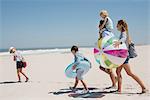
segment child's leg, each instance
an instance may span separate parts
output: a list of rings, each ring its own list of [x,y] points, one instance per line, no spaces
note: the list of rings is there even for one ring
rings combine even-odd
[[[75,81],[75,83],[73,87],[74,88],[76,88],[78,84],[78,80],[79,81],[76,76]]]
[[[123,67],[124,66],[121,66],[116,69],[116,73],[118,78],[118,92],[121,92],[122,86],[121,88],[122,84],[122,80],[121,71]]]
[[[131,76],[141,87],[143,92],[144,88],[145,90],[146,88],[143,83],[140,79],[139,77],[132,73],[131,69],[130,68],[129,64],[125,64],[123,65],[126,72],[129,76]]]
[[[102,37],[102,34],[99,30],[99,41]]]
[[[113,72],[112,72],[109,74],[112,82],[112,86],[116,87],[116,83],[117,81]]]
[[[83,81],[83,76],[84,70],[82,69],[78,69],[77,72],[77,78],[79,81],[80,79],[85,89],[88,90],[88,88],[87,88],[85,83]]]
[[[22,81],[21,80],[20,75],[20,68],[17,69],[17,70],[18,82]]]
[[[85,89],[85,90],[89,90],[88,89],[86,85],[82,79],[81,82],[83,85]]]
[[[105,72],[110,75],[111,80],[112,82],[112,86],[116,86],[116,81],[115,76],[112,70],[104,68],[100,66],[99,68],[101,68],[99,69]]]
[[[28,81],[28,77],[22,72],[22,67],[20,70],[20,74],[21,73],[26,77],[26,81]]]

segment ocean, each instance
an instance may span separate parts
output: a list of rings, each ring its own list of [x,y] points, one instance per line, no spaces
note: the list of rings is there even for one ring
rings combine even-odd
[[[30,55],[34,54],[38,54],[51,53],[70,53],[70,48],[72,47],[53,47],[49,48],[18,48],[16,49],[22,53],[23,54],[28,55],[32,54]],[[0,56],[6,56],[10,55],[10,52],[9,54],[8,49],[0,49]],[[79,47],[82,48],[92,48],[95,46],[81,46],[83,47]]]

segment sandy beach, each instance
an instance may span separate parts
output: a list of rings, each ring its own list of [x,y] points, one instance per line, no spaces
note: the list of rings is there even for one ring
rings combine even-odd
[[[27,68],[24,69],[25,73],[29,76],[29,82],[25,83],[24,81],[25,81],[24,77],[22,77],[22,82],[17,84],[16,66],[11,55],[1,55],[0,58],[0,100],[70,100],[75,99],[84,100],[91,99],[96,100],[94,99],[107,100],[134,100],[132,99],[141,100],[150,100],[150,95],[149,93],[143,94],[137,94],[141,92],[140,86],[132,79],[133,78],[128,77],[124,70],[122,71],[123,81],[123,85],[122,94],[117,94],[113,93],[108,89],[103,89],[111,85],[111,82],[109,76],[103,72],[99,70],[99,66],[96,62],[94,58],[93,52],[93,48],[80,48],[80,51],[88,58],[89,58],[92,63],[92,68],[84,77],[84,79],[91,93],[90,95],[69,95],[74,93],[67,89],[74,84],[74,79],[70,79],[65,76],[64,71],[67,65],[73,62],[73,56],[69,50],[66,52],[50,52],[33,54],[29,54],[23,53],[24,56],[28,64]],[[150,45],[146,45],[144,46],[136,46],[137,54],[138,52],[138,57],[130,60],[130,63],[132,71],[142,79],[145,84],[149,89],[150,85],[150,65],[149,61],[150,57],[150,53],[148,53],[150,50]],[[80,84],[79,84],[79,89],[84,87]],[[115,73],[115,68],[114,71]]]

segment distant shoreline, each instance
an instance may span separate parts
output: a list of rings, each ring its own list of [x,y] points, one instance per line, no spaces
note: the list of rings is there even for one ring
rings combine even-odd
[[[47,50],[52,49],[67,49],[71,47],[72,46],[66,46],[62,47],[45,47],[41,48],[43,47],[39,48],[17,48],[17,49],[22,51],[23,50],[45,50],[49,49]],[[81,48],[89,48],[96,47],[94,45],[92,46],[78,46]],[[8,49],[0,49],[0,53],[7,52],[8,52],[9,47]],[[150,44],[136,44],[136,46],[146,46],[150,45]]]
[[[71,48],[71,46],[66,46],[62,47],[43,47],[39,48],[41,47],[33,48],[16,48],[19,50],[39,50],[52,49],[62,49]],[[0,49],[0,53],[3,52],[8,52],[9,47],[8,49]],[[78,47],[85,48],[90,48],[95,46],[80,46]]]

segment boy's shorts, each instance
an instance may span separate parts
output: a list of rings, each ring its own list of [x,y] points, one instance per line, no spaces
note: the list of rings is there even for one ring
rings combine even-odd
[[[83,80],[83,76],[84,70],[80,68],[76,70],[77,76],[78,81],[79,80]]]

